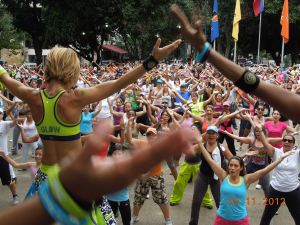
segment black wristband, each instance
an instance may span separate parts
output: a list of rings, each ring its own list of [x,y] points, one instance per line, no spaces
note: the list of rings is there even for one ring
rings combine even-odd
[[[151,55],[143,61],[143,66],[147,72],[148,71],[149,71],[158,65],[159,62]]]
[[[236,86],[247,93],[251,93],[255,91],[259,84],[260,80],[257,76],[257,75],[247,70],[243,73],[243,74],[241,78],[234,83],[235,85]]]

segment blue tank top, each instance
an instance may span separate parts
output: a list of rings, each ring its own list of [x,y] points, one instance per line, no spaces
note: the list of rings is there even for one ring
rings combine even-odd
[[[224,219],[227,220],[235,220],[233,221],[244,219],[247,215],[246,204],[247,192],[247,188],[243,177],[240,177],[240,181],[239,184],[234,184],[230,183],[228,175],[224,180],[221,185],[220,192],[220,205],[217,211],[218,215]]]

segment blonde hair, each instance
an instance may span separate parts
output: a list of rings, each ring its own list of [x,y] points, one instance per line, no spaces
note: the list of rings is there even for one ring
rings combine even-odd
[[[69,48],[55,47],[50,50],[50,51],[47,56],[45,74],[45,80],[48,81],[52,79],[56,80],[62,83],[62,84],[66,84],[70,82],[71,81],[78,80],[78,79],[80,72],[80,62],[78,57],[75,51]]]

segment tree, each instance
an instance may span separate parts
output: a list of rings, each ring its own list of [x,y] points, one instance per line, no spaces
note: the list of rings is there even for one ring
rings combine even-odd
[[[115,5],[121,13],[118,18],[118,32],[121,36],[124,42],[125,46],[129,51],[130,57],[140,59],[149,55],[158,36],[162,37],[162,45],[166,44],[179,37],[180,37],[180,33],[176,23],[170,15],[169,8],[174,1],[166,0],[167,1],[153,0],[138,0],[140,1],[133,0],[117,1],[115,0]],[[189,1],[179,0],[175,2],[182,6],[187,14],[191,15],[192,9],[197,7],[196,1],[188,0]]]
[[[15,27],[29,34],[33,42],[33,46],[35,50],[36,58],[36,63],[41,65],[42,61],[42,51],[45,38],[44,25],[42,17],[42,1],[34,0],[2,0],[3,4],[13,17],[13,23]]]
[[[58,44],[64,46],[71,47],[81,56],[90,61],[100,62],[100,51],[105,40],[108,40],[109,35],[112,35],[117,28],[114,20],[118,15],[118,13],[112,5],[110,1],[100,0],[96,1],[92,0],[81,1],[61,0],[52,0],[50,1],[45,1],[45,11],[44,15],[46,27],[46,43],[50,45]]]
[[[22,37],[22,33],[15,28],[12,24],[12,18],[3,8],[1,9],[0,10],[0,49],[4,48],[13,49],[19,49],[21,46]]]

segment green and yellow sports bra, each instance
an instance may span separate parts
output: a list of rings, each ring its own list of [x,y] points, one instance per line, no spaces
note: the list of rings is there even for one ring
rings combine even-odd
[[[54,96],[50,96],[45,90],[41,90],[40,93],[43,105],[43,116],[40,122],[36,123],[37,130],[40,136],[43,140],[68,141],[76,140],[80,138],[80,122],[73,124],[68,124],[63,122],[58,116],[57,103],[59,99],[66,90],[61,90],[57,92]]]

